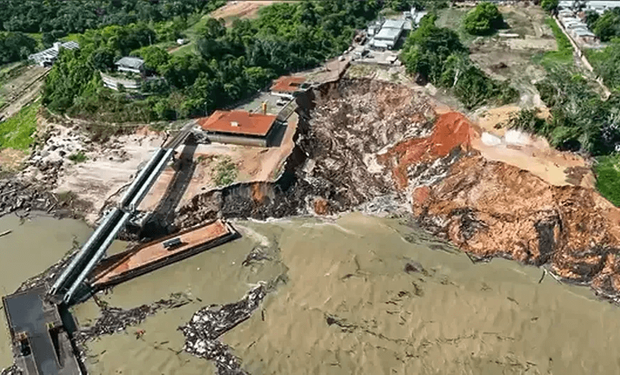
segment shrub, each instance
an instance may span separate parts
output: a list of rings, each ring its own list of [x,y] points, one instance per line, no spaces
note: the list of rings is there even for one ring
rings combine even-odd
[[[88,158],[84,152],[85,151],[79,151],[79,152],[72,154],[68,157],[68,159],[77,164],[77,163],[81,163],[86,161]]]
[[[498,29],[503,28],[505,24],[503,18],[496,5],[486,2],[480,2],[474,9],[467,13],[463,21],[465,31],[473,35],[487,35],[493,33]]]
[[[595,169],[597,180],[597,187],[601,194],[611,201],[615,206],[620,206],[620,154],[613,155],[598,157]]]
[[[549,12],[556,10],[559,4],[559,0],[542,0],[540,4],[543,9]]]
[[[214,173],[213,177],[217,186],[224,186],[232,184],[236,180],[238,172],[236,166],[230,157],[225,157],[217,164]]]

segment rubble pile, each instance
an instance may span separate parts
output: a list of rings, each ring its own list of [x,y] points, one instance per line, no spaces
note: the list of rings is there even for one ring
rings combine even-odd
[[[377,157],[385,148],[405,139],[426,136],[432,129],[433,109],[426,97],[415,93],[402,85],[365,79],[355,80],[342,79],[339,83],[326,85],[311,95],[317,94],[312,103],[307,103],[312,98],[298,97],[299,109],[298,137],[295,149],[287,160],[286,171],[277,183],[260,182],[240,184],[198,195],[178,210],[175,225],[179,228],[186,228],[219,216],[264,219],[309,214],[335,214],[395,192],[394,183],[390,176],[378,162]],[[401,196],[399,201],[406,202]]]
[[[100,336],[112,334],[124,330],[128,327],[137,325],[144,321],[147,317],[154,314],[163,309],[173,309],[181,307],[192,301],[184,294],[179,293],[171,295],[171,298],[157,301],[149,305],[144,305],[131,309],[127,310],[115,307],[103,307],[101,311],[101,315],[97,320],[94,325],[82,328],[75,333],[75,337],[78,342],[82,343]]]
[[[198,197],[181,211],[181,219],[194,225],[193,219],[211,216],[267,218],[299,214],[332,214],[357,208],[372,213],[400,212],[404,203],[418,223],[432,233],[449,240],[476,259],[482,260],[500,256],[548,268],[563,279],[591,285],[601,296],[620,300],[620,211],[591,188],[569,185],[555,186],[527,171],[503,162],[486,160],[473,145],[480,133],[463,114],[451,112],[437,115],[425,97],[396,84],[366,80],[342,80],[338,84],[326,85],[315,91],[312,105],[300,106],[300,132],[296,151],[291,157],[304,157],[292,176],[285,176],[286,183],[238,186]],[[202,207],[210,207],[208,216]]]
[[[57,196],[31,184],[15,180],[4,179],[0,181],[0,217],[15,212],[22,213],[22,216],[31,211],[45,211],[49,213],[63,208],[63,202],[59,202]]]
[[[209,360],[214,361],[220,375],[247,374],[240,367],[238,359],[230,353],[229,347],[216,340],[223,334],[249,318],[253,312],[259,305],[266,294],[265,286],[261,284],[251,290],[238,302],[221,306],[212,305],[201,309],[195,313],[187,324],[179,328],[183,333],[186,339],[184,350],[192,355]]]
[[[0,371],[0,375],[23,375],[23,373],[19,367],[15,364],[13,364],[13,365],[9,367],[4,369],[5,370]]]
[[[300,142],[310,159],[304,170],[303,177],[306,181],[326,187],[329,196],[320,195],[330,201],[328,206],[334,211],[343,211],[394,191],[394,182],[377,162],[377,155],[386,147],[408,138],[426,136],[432,128],[432,119],[434,112],[427,99],[421,95],[415,95],[406,86],[370,80],[343,80],[336,86],[317,98],[315,109],[311,112],[310,131]]]
[[[406,140],[390,148],[379,160],[390,167],[398,187],[410,197],[412,211],[421,226],[436,235],[449,240],[478,260],[500,256],[539,266],[547,265],[554,274],[566,280],[591,285],[598,294],[613,299],[620,298],[620,265],[615,254],[620,253],[620,211],[593,189],[570,185],[558,186],[550,184],[526,170],[502,162],[486,160],[477,150],[471,148],[470,139],[473,128],[462,114],[448,113],[439,117],[431,137]]]

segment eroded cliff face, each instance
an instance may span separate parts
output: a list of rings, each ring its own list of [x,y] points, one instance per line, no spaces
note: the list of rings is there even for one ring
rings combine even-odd
[[[381,159],[389,167],[399,189],[406,191],[410,195],[412,211],[420,224],[433,233],[448,239],[478,259],[500,256],[539,266],[546,265],[556,274],[568,280],[583,283],[591,282],[594,289],[604,295],[614,297],[620,292],[620,264],[616,255],[620,250],[620,211],[593,189],[570,185],[554,186],[527,171],[506,163],[487,160],[471,146],[471,138],[477,136],[476,130],[462,114],[449,113],[439,116],[431,136],[423,139],[407,140],[391,148]]]
[[[189,226],[214,216],[267,218],[306,214],[333,214],[360,207],[388,205],[386,201],[407,207],[421,226],[433,233],[448,239],[479,260],[500,256],[539,266],[544,265],[556,274],[568,280],[590,284],[599,293],[612,299],[620,296],[620,211],[592,189],[567,183],[555,185],[528,171],[505,162],[487,160],[476,147],[480,142],[481,131],[460,113],[437,114],[427,98],[403,86],[370,80],[343,80],[337,84],[321,87],[301,108],[297,146],[286,167],[286,172],[277,183],[243,184],[201,195],[180,210],[177,222],[179,227]],[[514,152],[518,147],[512,145],[505,149]]]

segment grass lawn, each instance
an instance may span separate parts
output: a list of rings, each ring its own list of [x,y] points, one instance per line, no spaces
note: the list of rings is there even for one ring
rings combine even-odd
[[[60,39],[64,42],[72,41],[79,42],[79,36],[83,34],[76,33],[72,33]]]
[[[182,56],[191,54],[195,53],[194,46],[194,42],[191,42],[187,44],[170,53],[172,55]]]
[[[14,116],[1,123],[0,121],[0,149],[9,148],[21,150],[27,150],[33,141],[33,135],[37,128],[36,115],[41,105],[39,100],[36,102],[25,107]]]
[[[472,8],[465,8],[449,7],[438,10],[438,17],[436,23],[437,27],[452,29],[459,34],[459,37],[462,43],[467,46],[471,45],[474,40],[480,36],[472,35],[466,32],[463,27],[463,20],[465,16]],[[484,38],[489,36],[485,36]]]
[[[597,187],[601,194],[615,205],[620,207],[620,154],[616,154],[614,155],[604,156],[597,158],[597,164],[595,170],[597,178]]]
[[[571,43],[552,17],[546,17],[545,23],[550,26],[557,42],[558,47],[557,51],[550,51],[536,57],[537,62],[544,66],[545,68],[549,68],[555,65],[574,65],[573,52],[573,48]]]

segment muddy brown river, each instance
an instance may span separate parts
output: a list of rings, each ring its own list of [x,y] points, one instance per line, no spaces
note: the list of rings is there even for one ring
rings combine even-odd
[[[499,259],[486,264],[473,264],[467,256],[442,242],[409,227],[399,220],[348,214],[336,220],[298,219],[266,222],[238,221],[233,223],[243,236],[235,241],[115,287],[110,294],[100,296],[108,305],[131,308],[182,292],[194,301],[178,309],[160,311],[138,326],[89,342],[87,365],[91,374],[215,374],[214,365],[183,352],[183,334],[176,328],[185,323],[203,306],[236,302],[258,281],[269,281],[275,286],[252,317],[221,337],[251,374],[620,374],[620,308],[595,299],[588,288],[561,284],[548,275],[541,280],[542,270]],[[3,293],[14,291],[24,279],[46,268],[70,248],[74,235],[82,242],[91,230],[78,221],[37,218],[20,225],[18,219],[7,217],[0,219],[0,232],[13,228],[12,235],[0,238],[0,285]],[[98,306],[91,300],[72,309],[81,326],[90,325],[99,314]],[[6,328],[0,330],[0,368],[11,364]],[[244,258],[257,247],[269,258],[243,266]],[[145,331],[138,339],[136,331]]]

